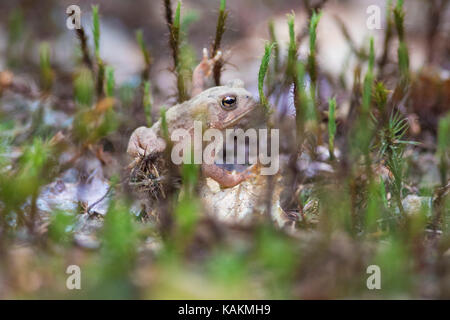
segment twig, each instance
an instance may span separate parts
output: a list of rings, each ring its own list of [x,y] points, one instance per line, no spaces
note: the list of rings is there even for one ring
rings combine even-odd
[[[75,29],[76,31],[76,35],[78,38],[80,42],[83,60],[83,63],[91,70],[93,70],[93,64],[89,54],[89,52],[87,44],[87,37],[83,27],[79,28],[81,29]]]
[[[100,199],[96,201],[87,208],[86,213],[89,214],[90,214],[90,212],[93,208],[94,207],[105,199],[109,194],[113,188],[115,186],[111,185],[106,192]]]
[[[175,17],[173,17],[170,0],[164,0],[165,13],[166,19],[166,23],[169,30],[169,45],[171,49],[172,53],[173,63],[173,71],[176,75],[177,83],[178,103],[188,100],[188,95],[186,91],[183,74],[180,72],[181,67],[181,63],[179,55],[180,47],[180,21],[181,1],[178,2],[175,14]]]
[[[215,37],[214,41],[211,46],[211,57],[215,57],[219,50],[220,50],[222,38],[225,31],[225,26],[228,14],[225,8],[226,4],[226,0],[221,0],[217,24]],[[213,69],[213,75],[216,86],[220,86],[221,74],[224,63],[223,58],[219,58],[215,63]]]

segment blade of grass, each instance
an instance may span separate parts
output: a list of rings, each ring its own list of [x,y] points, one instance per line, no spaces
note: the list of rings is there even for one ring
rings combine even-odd
[[[114,71],[113,67],[109,66],[107,66],[106,69],[106,95],[109,97],[113,97],[115,92],[115,80]]]
[[[268,41],[265,45],[265,50],[261,63],[259,70],[258,77],[258,88],[260,99],[260,101],[266,112],[267,114],[270,110],[270,106],[267,98],[264,93],[264,82],[266,74],[268,69],[271,56],[272,50],[275,46],[275,44],[273,43],[268,43]]]
[[[150,52],[146,46],[143,38],[143,34],[142,30],[137,30],[136,33],[136,39],[141,50],[142,55],[144,59],[145,68],[144,69],[142,73],[142,80],[144,81],[148,81],[150,77],[150,66],[152,62],[151,59]]]
[[[151,127],[153,123],[152,114],[151,92],[150,87],[150,83],[151,82],[147,81],[143,83],[145,84],[144,85],[143,104],[144,110],[146,116],[147,124],[148,127]]]
[[[329,150],[330,160],[334,160],[334,143],[336,131],[336,117],[335,113],[336,107],[336,100],[337,99],[333,98],[329,100],[329,105],[328,124],[329,144]]]
[[[287,69],[286,73],[289,79],[292,79],[292,81],[295,81],[296,70],[297,64],[297,54],[298,46],[296,37],[295,32],[295,15],[292,11],[292,13],[287,15],[287,20],[289,32],[289,41],[288,52],[287,65]]]

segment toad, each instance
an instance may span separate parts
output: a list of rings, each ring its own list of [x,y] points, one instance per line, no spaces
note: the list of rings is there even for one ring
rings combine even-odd
[[[166,119],[169,138],[174,130],[181,128],[193,133],[194,121],[201,121],[204,127],[222,130],[233,127],[243,118],[249,117],[257,104],[250,93],[245,89],[242,80],[233,80],[222,86],[217,86],[204,90],[205,82],[210,75],[215,62],[220,58],[221,53],[212,58],[208,57],[207,49],[203,50],[203,59],[193,72],[193,86],[191,99],[170,108],[166,111]],[[166,147],[166,142],[164,138],[160,118],[151,128],[145,127],[139,127],[132,134],[128,144],[127,153],[135,158],[146,156],[164,151]],[[229,188],[237,185],[253,175],[253,168],[251,167],[242,172],[231,172],[213,163],[209,164],[203,163],[201,167],[202,173],[205,177],[209,177],[218,182],[222,187]]]

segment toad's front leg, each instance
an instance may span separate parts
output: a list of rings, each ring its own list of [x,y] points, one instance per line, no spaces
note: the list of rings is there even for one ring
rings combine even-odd
[[[233,173],[229,171],[219,167],[214,164],[202,164],[201,168],[203,174],[207,177],[209,177],[218,182],[221,186],[226,188],[230,188],[235,186],[254,175],[251,169],[243,172],[237,173]]]

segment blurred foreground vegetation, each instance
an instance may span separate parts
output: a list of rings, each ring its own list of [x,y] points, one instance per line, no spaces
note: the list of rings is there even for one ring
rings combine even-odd
[[[292,132],[281,131],[290,144],[282,147],[284,187],[280,202],[291,223],[281,229],[266,216],[246,226],[226,226],[205,213],[197,190],[202,178],[196,165],[186,165],[181,168],[182,186],[171,193],[154,214],[142,211],[128,182],[126,144],[132,130],[141,125],[150,125],[165,113],[153,102],[162,94],[151,78],[156,66],[154,54],[170,54],[174,102],[188,100],[192,72],[201,50],[189,44],[189,31],[200,19],[198,11],[185,10],[181,2],[166,0],[152,6],[165,18],[165,47],[148,44],[145,30],[136,30],[136,40],[143,62],[141,73],[129,81],[117,82],[116,71],[100,54],[102,31],[102,7],[92,6],[92,19],[88,28],[64,31],[77,39],[75,47],[63,49],[73,52],[70,70],[55,67],[53,42],[41,42],[32,50],[33,29],[26,15],[32,7],[27,1],[14,8],[7,6],[7,23],[3,23],[6,47],[1,53],[4,67],[0,74],[0,298],[122,298],[126,299],[299,298],[450,298],[450,205],[449,188],[450,126],[450,79],[442,75],[450,62],[449,53],[435,54],[420,71],[411,71],[403,1],[388,1],[383,48],[376,48],[372,37],[359,48],[352,40],[345,25],[341,24],[341,32],[346,36],[351,53],[359,61],[351,72],[352,86],[342,77],[334,78],[322,68],[317,58],[317,29],[328,1],[306,1],[296,10],[306,12],[309,19],[299,26],[293,12],[287,15],[285,24],[290,40],[285,49],[279,42],[273,21],[267,21],[267,43],[261,57],[259,72],[254,77],[267,127],[282,128],[287,116],[296,119]],[[231,12],[224,0],[216,2],[217,28],[208,30],[212,54],[224,49]],[[81,290],[68,290],[66,268],[70,265],[79,265],[82,273]],[[381,290],[367,290],[368,265],[379,265],[382,275]],[[296,164],[305,157],[327,169],[309,174],[307,169]],[[214,83],[219,84],[226,59],[221,59],[214,69]],[[295,109],[295,115],[288,115],[280,105],[286,95]],[[445,15],[446,1],[429,1],[430,12],[442,5],[441,15]],[[268,177],[267,192],[274,192],[274,181]],[[306,54],[298,48],[306,43]],[[49,11],[55,3],[48,1]]]

